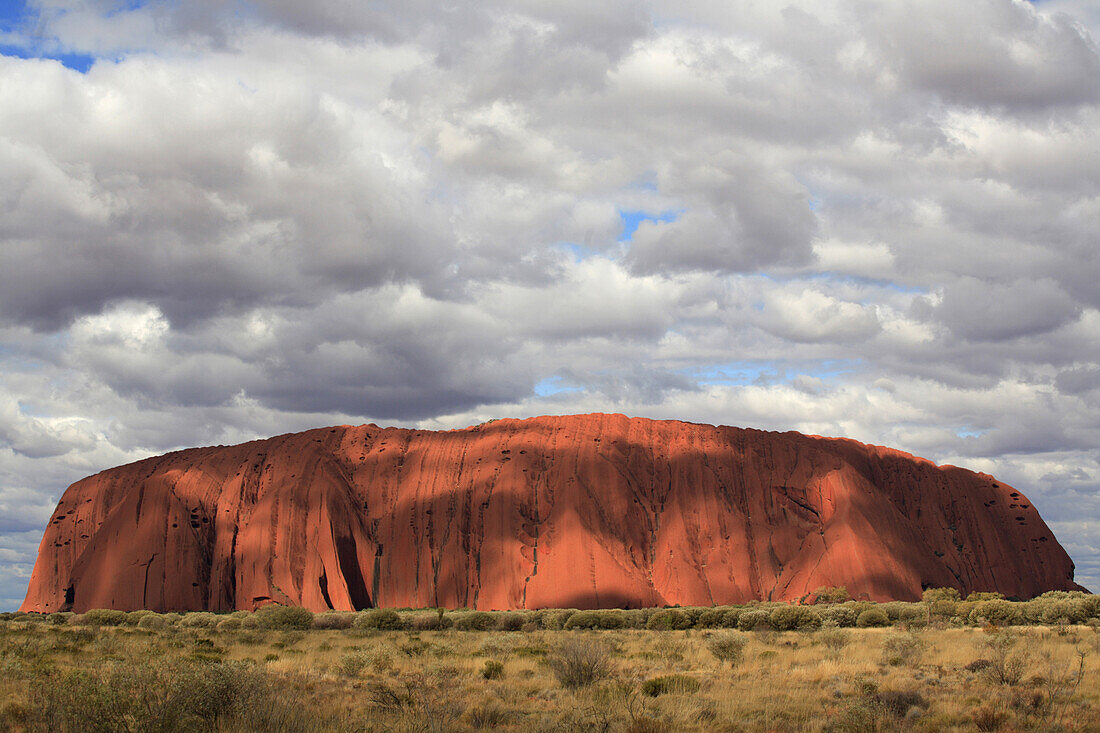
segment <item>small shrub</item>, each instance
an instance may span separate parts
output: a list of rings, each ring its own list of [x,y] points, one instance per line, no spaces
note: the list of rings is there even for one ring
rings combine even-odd
[[[929,705],[927,701],[918,691],[906,690],[882,690],[875,694],[874,699],[888,712],[898,718],[904,717],[913,707],[925,708]]]
[[[391,609],[373,609],[357,614],[353,622],[353,628],[367,630],[392,631],[405,629],[404,621],[398,613]]]
[[[874,608],[869,608],[858,615],[856,622],[856,626],[860,628],[865,628],[884,627],[890,625],[890,620],[886,613],[880,609]]]
[[[882,657],[884,662],[892,666],[908,666],[918,664],[927,646],[923,639],[912,633],[891,633],[883,639],[882,650]]]
[[[823,624],[846,628],[855,627],[858,617],[858,613],[854,607],[847,605],[837,605],[819,610],[819,615],[822,620]]]
[[[643,694],[652,697],[670,693],[689,694],[698,691],[701,685],[698,680],[684,674],[672,674],[648,679],[641,685]]]
[[[109,609],[93,609],[84,613],[80,618],[80,623],[93,626],[118,626],[124,623],[128,614],[124,611]]]
[[[541,621],[542,628],[549,630],[562,630],[570,617],[578,611],[568,610],[549,611],[543,614]]]
[[[180,626],[186,628],[197,628],[210,629],[215,627],[219,623],[219,618],[216,614],[208,612],[193,612],[185,614],[180,622]]]
[[[654,613],[647,621],[646,628],[650,630],[659,630],[663,631],[672,630],[683,630],[691,627],[692,623],[690,617],[680,609],[663,609]]]
[[[802,631],[808,631],[820,628],[822,622],[819,616],[810,607],[796,606],[781,606],[771,611],[769,621],[776,630],[783,631],[797,630]]]
[[[571,615],[564,624],[564,629],[615,629],[622,628],[625,624],[625,620],[621,612],[613,611],[591,610],[589,611],[579,611]]]
[[[137,626],[142,618],[154,613],[154,612],[147,610],[135,610],[126,614],[126,617],[123,623],[128,626]]]
[[[831,654],[839,654],[848,644],[850,640],[850,632],[835,625],[828,625],[822,627],[815,637],[826,649]]]
[[[348,612],[327,612],[314,615],[312,624],[314,629],[325,630],[339,630],[351,628],[356,617],[354,613]]]
[[[164,617],[158,614],[149,614],[140,618],[137,624],[139,628],[156,630],[166,628],[168,622]]]
[[[978,730],[984,732],[992,732],[1001,730],[1003,726],[1007,723],[1010,716],[1007,712],[989,703],[985,703],[972,711],[970,715],[970,719]]]
[[[481,671],[481,675],[484,679],[491,680],[503,678],[504,672],[504,664],[498,661],[492,660],[487,660],[484,665]]]
[[[501,613],[496,620],[496,629],[500,631],[519,631],[525,623],[524,615],[515,612]]]
[[[837,586],[835,587],[820,587],[813,592],[814,600],[815,604],[834,604],[846,602],[851,598],[846,586]]]
[[[337,661],[335,667],[338,673],[347,677],[357,677],[368,662],[368,658],[362,652],[352,652],[341,656]]]
[[[314,615],[307,609],[299,607],[273,605],[267,605],[256,612],[253,616],[257,621],[260,628],[275,629],[288,629],[307,630],[313,627]]]
[[[741,613],[738,619],[738,628],[743,631],[753,631],[758,629],[765,630],[771,630],[770,612],[762,610],[748,610]]]
[[[720,663],[729,663],[732,667],[736,667],[743,661],[745,648],[747,641],[742,635],[732,632],[727,632],[710,636],[706,642],[707,647],[711,654],[715,656]]]
[[[558,645],[547,657],[547,662],[554,676],[563,687],[573,690],[579,689],[601,681],[610,676],[612,667],[609,648],[606,643],[592,639],[576,638],[569,638]]]
[[[977,602],[968,615],[969,623],[974,625],[991,624],[1002,627],[1020,624],[1023,620],[1022,610],[1015,604],[1006,600],[991,599]]]
[[[489,631],[495,626],[495,619],[491,613],[482,611],[474,611],[466,613],[455,619],[454,628],[461,631]]]

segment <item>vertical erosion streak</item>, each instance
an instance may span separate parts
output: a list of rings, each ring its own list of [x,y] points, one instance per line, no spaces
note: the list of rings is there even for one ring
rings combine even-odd
[[[349,595],[355,610],[360,610],[372,607],[372,599],[367,590],[362,571],[358,563],[357,545],[354,538],[345,535],[336,539],[336,547],[338,563],[348,589]],[[375,586],[377,594],[378,565],[382,548],[380,544],[375,561]]]

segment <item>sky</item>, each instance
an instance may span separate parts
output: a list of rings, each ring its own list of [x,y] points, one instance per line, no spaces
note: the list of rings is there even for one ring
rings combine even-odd
[[[603,412],[849,437],[995,475],[1028,495],[1077,564],[1079,583],[1100,587],[1100,0],[842,0],[614,0],[290,1],[6,0],[0,11],[0,611],[21,603],[45,524],[66,485],[97,471],[182,447],[231,443],[336,423],[455,428],[498,417]]]

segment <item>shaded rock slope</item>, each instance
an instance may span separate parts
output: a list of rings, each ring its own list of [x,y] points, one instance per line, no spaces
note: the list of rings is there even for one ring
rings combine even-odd
[[[1027,598],[1051,589],[1075,589],[1072,562],[1025,496],[993,477],[844,439],[596,414],[497,421],[447,433],[360,425],[325,428],[237,445],[184,450],[109,470],[75,483],[64,493],[46,531],[22,610],[151,609],[251,609],[273,601],[314,610],[437,606],[485,609],[729,604],[755,599],[796,600],[819,586],[846,585],[855,596],[875,600],[919,598],[923,587],[951,586]]]

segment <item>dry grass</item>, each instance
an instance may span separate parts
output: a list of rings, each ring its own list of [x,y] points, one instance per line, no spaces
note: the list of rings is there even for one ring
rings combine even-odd
[[[225,703],[214,718],[193,719],[172,729],[245,730],[269,725],[288,730],[419,731],[511,730],[516,731],[849,731],[1100,730],[1100,633],[1088,626],[1022,627],[1007,631],[969,627],[915,630],[903,638],[892,628],[846,629],[847,644],[827,645],[828,632],[754,632],[698,630],[381,631],[358,628],[299,630],[115,626],[92,627],[0,621],[0,730],[55,730],[71,706],[119,704],[95,698],[105,690],[86,680],[131,680],[136,669],[161,669],[161,688],[172,688],[172,675],[225,675]],[[582,685],[562,684],[553,662],[568,650],[607,652],[605,669]],[[1002,646],[1024,661],[1019,679],[1004,682],[975,660],[988,659]],[[736,666],[721,662],[711,651],[712,638],[732,634],[744,639],[743,659]],[[683,675],[654,694],[642,694],[645,681],[669,675]],[[919,647],[920,654],[898,654],[898,647]],[[84,698],[67,694],[78,686]]]

